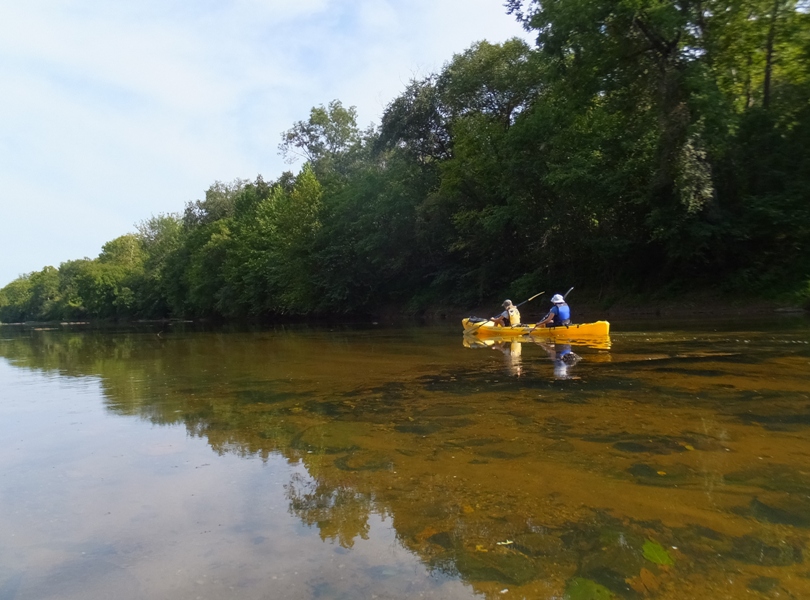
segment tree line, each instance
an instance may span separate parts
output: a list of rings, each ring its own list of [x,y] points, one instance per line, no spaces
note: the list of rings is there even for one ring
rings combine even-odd
[[[470,305],[507,294],[518,297],[576,280],[607,298],[616,292],[669,294],[712,286],[808,299],[810,290],[810,21],[807,3],[791,0],[508,0],[506,9],[537,37],[532,46],[517,38],[497,45],[483,41],[454,56],[438,73],[412,81],[386,108],[378,125],[362,130],[355,109],[336,100],[316,108],[282,135],[280,150],[289,160],[304,159],[300,173],[285,172],[275,180],[216,182],[181,214],[160,214],[139,223],[136,231],[106,243],[97,259],[72,260],[19,278],[0,289],[0,321],[88,318],[247,317],[367,312],[384,303],[415,312],[437,304]]]

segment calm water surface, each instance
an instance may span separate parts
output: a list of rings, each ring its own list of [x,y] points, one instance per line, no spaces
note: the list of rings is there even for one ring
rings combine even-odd
[[[293,328],[245,332],[209,332],[178,329],[123,331],[0,329],[0,599],[144,599],[567,598],[571,600],[663,598],[810,598],[810,325],[803,319],[767,326],[760,323],[653,325],[641,332],[614,323],[610,349],[573,345],[574,358],[559,359],[570,348],[550,343],[465,344],[458,327],[309,329]]]

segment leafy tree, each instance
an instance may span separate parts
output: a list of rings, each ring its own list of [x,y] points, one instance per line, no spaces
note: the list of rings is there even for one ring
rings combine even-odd
[[[456,54],[443,70],[437,81],[439,93],[452,119],[465,115],[476,114],[486,115],[506,128],[513,124],[518,115],[529,107],[541,92],[543,85],[542,64],[524,41],[516,37],[501,44],[494,44],[484,41],[478,42],[461,54]]]
[[[135,234],[127,234],[106,243],[97,259],[78,265],[76,280],[77,291],[89,315],[98,318],[120,318],[136,316],[140,311],[136,291],[142,289],[144,270],[144,255],[140,240]]]
[[[29,307],[32,294],[30,275],[24,275],[12,281],[0,290],[0,322],[10,323],[11,322],[20,322],[29,318]]]
[[[379,134],[374,145],[377,152],[387,149],[400,148],[422,164],[446,159],[451,156],[452,144],[447,107],[443,104],[436,81],[437,76],[431,76],[424,79],[411,81],[404,92],[389,104],[383,114]]]
[[[247,180],[237,179],[227,184],[216,180],[205,192],[205,200],[187,203],[183,216],[183,223],[189,228],[210,223],[233,215],[236,208],[235,203],[236,199],[248,184]]]
[[[729,202],[737,202],[726,177],[739,169],[728,161],[735,152],[734,131],[740,131],[739,111],[750,111],[767,97],[765,81],[767,72],[774,76],[779,57],[795,56],[800,46],[788,23],[802,19],[794,3],[726,0],[677,2],[659,0],[592,2],[581,0],[541,2],[512,0],[507,4],[527,28],[538,31],[538,47],[547,62],[547,101],[553,100],[563,120],[557,130],[564,136],[577,131],[576,124],[589,121],[600,112],[600,128],[589,133],[561,166],[561,174],[575,164],[595,166],[595,172],[642,173],[648,168],[650,176],[626,180],[625,193],[617,186],[609,196],[629,199],[633,205],[624,205],[625,239],[638,241],[619,253],[631,272],[667,277],[693,275],[731,266],[724,262],[735,217],[728,212]],[[589,203],[583,194],[565,201],[570,206],[585,206]],[[790,71],[795,82],[797,61],[787,61],[779,76]],[[610,172],[597,163],[606,157],[620,170]],[[606,207],[599,207],[592,217],[603,224]],[[599,152],[588,154],[600,138],[609,144],[598,142]],[[637,150],[633,151],[624,140],[629,138]],[[610,131],[619,137],[604,139]],[[548,144],[553,152],[558,144]]]
[[[140,241],[135,234],[126,234],[106,243],[102,247],[102,251],[98,258],[99,262],[105,264],[114,264],[134,268],[136,268],[142,264],[143,258],[143,253]]]
[[[79,319],[87,316],[87,311],[79,291],[78,279],[80,275],[91,261],[90,259],[81,259],[79,260],[67,261],[60,264],[59,270],[60,318],[71,319]]]
[[[355,175],[340,191],[324,194],[321,223],[315,239],[314,275],[318,288],[319,310],[347,312],[371,306],[381,302],[407,302],[437,265],[437,257],[431,252],[433,248],[420,239],[418,209],[435,181],[425,175],[425,170],[406,153],[398,151],[385,154],[385,168],[373,164]]]
[[[183,221],[179,214],[160,214],[140,223],[137,227],[139,240],[143,255],[144,278],[142,287],[139,293],[139,300],[142,313],[151,317],[167,317],[171,312],[173,291],[174,287],[172,281],[177,276],[172,269],[176,253],[180,250],[184,234]]]
[[[226,282],[224,270],[228,253],[233,244],[231,229],[234,221],[229,218],[215,221],[198,228],[189,235],[183,275],[186,290],[184,314],[191,316],[212,316],[230,313],[221,301]]]
[[[309,120],[297,122],[292,128],[283,134],[279,149],[289,163],[303,158],[318,175],[327,175],[331,173],[346,175],[354,157],[361,144],[362,136],[356,122],[357,114],[355,107],[344,108],[340,100],[334,100],[327,105],[311,108]]]
[[[91,261],[82,265],[76,279],[77,289],[90,316],[97,318],[112,318],[128,314],[135,304],[134,294],[131,288],[127,286],[128,272],[125,266],[95,261]]]
[[[31,296],[28,302],[27,312],[30,318],[38,320],[51,320],[60,316],[59,304],[60,296],[60,284],[59,271],[51,266],[46,266],[40,271],[31,274],[29,278]]]
[[[302,314],[313,310],[316,300],[313,276],[315,269],[313,262],[313,247],[315,236],[320,227],[321,186],[308,162],[291,183],[286,180],[263,189],[256,199],[244,202],[250,209],[240,214],[233,224],[233,241],[223,262],[224,283],[223,292],[227,306],[222,306],[224,315],[256,315],[268,312]],[[254,195],[257,189],[247,189],[246,194]]]

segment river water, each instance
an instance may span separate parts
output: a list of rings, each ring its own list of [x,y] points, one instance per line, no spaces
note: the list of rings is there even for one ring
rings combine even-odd
[[[130,330],[0,328],[0,600],[89,599],[314,599],[507,598],[588,600],[614,598],[809,598],[810,587],[810,323],[802,318],[773,322],[614,325],[609,344],[465,343],[458,326],[308,328],[303,326],[249,331],[203,331],[180,325]]]

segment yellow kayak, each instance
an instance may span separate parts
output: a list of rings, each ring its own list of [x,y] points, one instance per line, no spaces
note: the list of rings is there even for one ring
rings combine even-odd
[[[598,321],[590,323],[581,323],[555,327],[537,327],[533,324],[529,324],[513,326],[501,326],[491,321],[465,317],[462,321],[465,335],[474,335],[478,337],[516,337],[527,335],[549,339],[583,339],[608,337],[610,325],[608,321]]]

